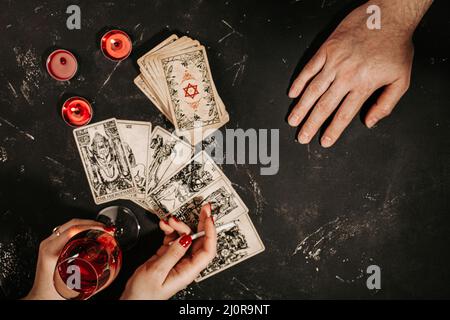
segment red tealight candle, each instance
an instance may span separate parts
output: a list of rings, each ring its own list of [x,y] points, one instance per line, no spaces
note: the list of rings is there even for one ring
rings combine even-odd
[[[64,102],[62,109],[62,116],[65,122],[71,126],[78,127],[88,124],[92,120],[93,112],[91,104],[85,99],[81,97],[72,97]]]
[[[130,37],[124,32],[120,30],[111,30],[104,34],[101,40],[101,49],[104,55],[111,60],[118,61],[126,59],[130,55],[132,48],[132,43]]]
[[[75,75],[77,71],[78,65],[77,61],[74,55],[70,52],[63,49],[59,49],[52,52],[47,59],[46,64],[47,70],[50,75],[55,79],[61,81],[66,81],[71,79]]]

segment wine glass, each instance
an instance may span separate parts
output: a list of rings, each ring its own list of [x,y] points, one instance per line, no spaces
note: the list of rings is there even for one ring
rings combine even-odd
[[[58,259],[57,265],[54,274],[54,284],[57,291],[63,298],[74,300],[83,300],[88,299],[110,285],[118,275],[122,264],[122,249],[130,249],[136,242],[139,236],[140,226],[136,217],[130,209],[124,207],[115,206],[108,207],[99,212],[97,220],[103,223],[108,227],[114,227],[114,235],[102,230],[94,229],[89,229],[81,232],[72,237],[64,247]]]

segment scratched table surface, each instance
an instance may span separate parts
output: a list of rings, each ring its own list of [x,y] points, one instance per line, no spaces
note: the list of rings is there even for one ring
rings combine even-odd
[[[61,99],[70,94],[82,95],[93,101],[96,122],[111,117],[147,121],[171,129],[170,125],[132,82],[138,71],[136,59],[173,32],[198,39],[206,46],[214,78],[232,119],[225,128],[280,129],[280,167],[277,176],[260,176],[260,165],[223,165],[224,170],[250,209],[250,214],[266,246],[265,252],[199,284],[193,284],[174,298],[186,299],[409,298],[450,297],[450,250],[449,179],[450,23],[446,1],[435,2],[415,34],[416,52],[411,87],[391,116],[373,130],[367,130],[357,117],[335,147],[327,150],[321,148],[317,138],[307,147],[294,142],[296,130],[287,125],[286,118],[291,102],[286,93],[293,76],[343,16],[355,6],[354,1],[134,1],[125,1],[77,1],[81,9],[81,30],[67,30],[66,3],[59,1],[2,1],[0,5],[0,80],[0,297],[15,298],[25,295],[32,285],[39,242],[50,234],[53,228],[73,218],[93,218],[102,207],[93,202],[72,135],[72,131],[60,118]],[[116,281],[93,299],[117,299],[132,271],[154,253],[162,238],[154,218],[130,202],[118,201],[134,210],[142,224],[142,237],[137,246],[124,254],[124,266]],[[106,60],[97,47],[101,33],[111,27],[123,28],[132,36],[135,48],[130,58],[119,64]],[[68,48],[79,58],[79,72],[71,82],[57,83],[46,74],[43,62],[49,51],[56,47]],[[370,264],[381,267],[381,290],[368,290],[366,269]]]

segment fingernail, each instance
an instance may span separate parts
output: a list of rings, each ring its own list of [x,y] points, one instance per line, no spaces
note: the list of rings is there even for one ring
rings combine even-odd
[[[180,220],[175,216],[171,216],[176,222],[180,222]]]
[[[215,223],[213,215],[210,216],[210,217],[213,224]]]
[[[290,126],[297,126],[300,119],[301,118],[297,115],[294,114],[289,117],[288,122]]]
[[[372,128],[378,121],[378,119],[374,117],[372,118],[370,118],[367,122],[367,124],[368,128]]]
[[[294,89],[290,89],[289,93],[288,94],[289,98],[294,98],[296,97],[296,93]]]
[[[162,221],[166,224],[169,225],[169,222],[167,220],[163,219],[160,220]]]
[[[301,133],[298,139],[299,141],[299,143],[304,144],[308,143],[309,141],[309,135],[306,133]]]
[[[116,227],[114,226],[108,226],[104,227],[104,230],[109,233],[114,233],[116,231]]]
[[[192,241],[192,237],[189,235],[185,235],[180,238],[179,243],[185,248],[189,247],[191,245]]]
[[[209,207],[209,209],[207,211],[207,216],[210,217],[211,216],[212,218],[212,208],[211,203],[208,203]]]
[[[330,147],[332,144],[332,139],[330,137],[326,136],[324,137],[323,137],[321,141],[321,145],[326,148],[326,147]]]

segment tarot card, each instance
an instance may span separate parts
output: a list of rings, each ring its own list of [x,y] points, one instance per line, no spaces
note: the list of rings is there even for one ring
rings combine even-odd
[[[152,86],[155,92],[163,103],[162,107],[170,113],[169,108],[169,97],[166,93],[166,90],[164,86],[164,76],[162,71],[158,68],[157,61],[161,55],[174,53],[196,47],[200,45],[198,41],[195,41],[187,37],[182,37],[176,41],[157,51],[153,54],[145,58],[144,63],[145,67],[141,71],[144,75],[150,86]]]
[[[139,74],[134,80],[135,85],[140,89],[160,112],[172,123],[171,115],[162,107],[160,106],[164,105],[159,100],[159,99],[156,95],[151,87],[147,85],[144,78],[142,74]]]
[[[197,229],[199,215],[203,205],[210,203],[214,220],[218,223],[225,219],[229,221],[239,216],[248,212],[248,209],[242,200],[227,180],[223,178],[219,178],[218,180],[196,195],[178,209],[171,213],[171,215],[176,217],[190,226],[193,231]]]
[[[207,153],[202,151],[195,156],[185,165],[165,181],[158,187],[150,193],[146,201],[149,206],[157,211],[158,216],[163,217],[177,209],[196,194],[207,187],[219,178],[224,176],[222,172],[217,166]]]
[[[217,255],[209,265],[201,272],[199,277],[194,281],[199,282],[235,265],[265,250],[265,248],[255,228],[248,215],[249,214],[243,214],[234,219],[236,226],[218,233],[217,238]],[[231,221],[223,221],[223,223],[229,222]]]
[[[220,111],[219,100],[214,88],[210,71],[207,62],[205,49],[202,46],[184,51],[163,55],[159,58],[160,68],[163,70],[166,84],[166,93],[169,97],[171,115],[178,135],[185,135],[196,128],[207,128],[220,127],[223,122]]]
[[[169,132],[158,126],[153,131],[148,147],[148,159],[146,189],[146,195],[150,194],[164,179],[176,171],[187,162],[192,156],[192,147],[188,144]]]
[[[137,60],[138,65],[141,67],[143,67],[144,61],[145,58],[164,47],[171,43],[175,41],[180,38],[177,35],[173,34],[154,47],[148,52]]]
[[[115,118],[110,119],[79,128],[75,129],[73,132],[93,197],[96,204],[104,203],[113,200],[126,197],[137,192],[130,165],[126,155]]]
[[[131,172],[136,185],[137,190],[136,194],[130,196],[135,199],[140,199],[144,200],[146,195],[146,172],[148,156],[148,148],[151,132],[151,123],[147,122],[124,120],[117,119],[116,122],[122,138],[122,143],[126,156],[131,167]]]

